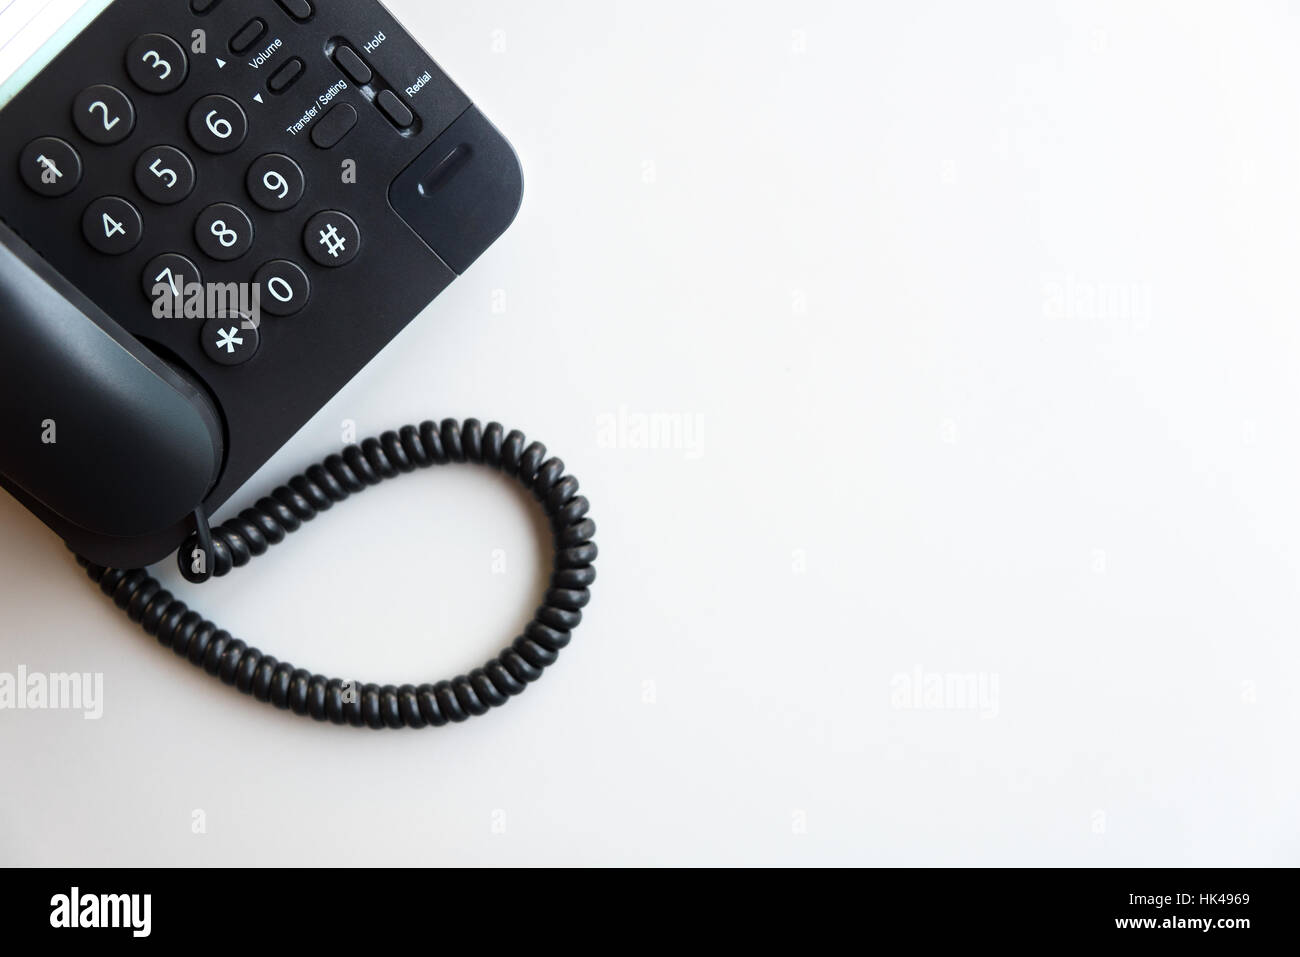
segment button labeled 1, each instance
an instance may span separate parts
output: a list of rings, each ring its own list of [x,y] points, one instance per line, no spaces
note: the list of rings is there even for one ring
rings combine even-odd
[[[41,137],[28,144],[20,158],[20,169],[22,177],[27,186],[39,195],[51,198],[64,196],[76,188],[82,176],[82,164],[78,153],[68,142],[55,137]]]
[[[254,281],[260,288],[260,303],[262,310],[272,315],[286,317],[301,311],[306,305],[310,295],[310,286],[307,275],[297,264],[286,260],[274,260],[262,266],[254,276]]]

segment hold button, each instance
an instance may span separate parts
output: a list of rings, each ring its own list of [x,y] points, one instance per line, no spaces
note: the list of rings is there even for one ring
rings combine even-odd
[[[340,68],[348,77],[359,85],[365,85],[371,82],[373,75],[372,71],[353,49],[345,45],[338,48],[334,54],[335,61]]]

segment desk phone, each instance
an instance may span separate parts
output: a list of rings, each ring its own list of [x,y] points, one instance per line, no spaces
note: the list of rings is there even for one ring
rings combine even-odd
[[[395,18],[376,0],[91,0],[14,75],[0,100],[0,151],[7,155],[0,220],[0,484],[67,542],[96,581],[142,626],[195,664],[265,701],[323,720],[381,727],[433,725],[479,713],[522,690],[567,642],[593,578],[594,530],[575,480],[537,443],[474,419],[408,426],[333,455],[217,529],[206,519],[509,226],[521,204],[523,174],[510,144]],[[187,609],[139,569],[178,549],[181,572],[195,582],[244,564],[324,509],[381,480],[431,465],[468,461],[503,470],[528,486],[550,515],[558,549],[552,588],[528,631],[482,670],[436,686],[366,686],[349,699],[346,682],[328,681],[260,654]]]

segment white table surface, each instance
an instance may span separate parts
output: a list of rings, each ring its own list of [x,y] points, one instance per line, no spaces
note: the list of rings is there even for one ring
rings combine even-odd
[[[1300,863],[1294,753],[1300,709],[1300,497],[1297,493],[1300,212],[1300,18],[1285,4],[1070,2],[910,3],[569,0],[392,0],[391,8],[518,147],[528,176],[524,211],[509,233],[301,432],[236,499],[239,506],[337,447],[345,420],[365,435],[428,417],[492,417],[543,440],[580,476],[599,524],[600,580],[575,642],[535,688],[492,716],[436,731],[374,734],[314,725],[241,697],[158,648],[100,597],[56,538],[7,497],[0,498],[0,671],[102,672],[103,718],[64,711],[0,711],[0,864],[991,864],[1192,865]],[[546,558],[529,502],[501,479],[463,467],[400,480],[339,509],[245,572],[197,590],[161,569],[180,594],[254,646],[319,672],[394,683],[439,679],[477,665],[517,633],[541,594]],[[682,426],[654,448],[636,447],[641,416]]]

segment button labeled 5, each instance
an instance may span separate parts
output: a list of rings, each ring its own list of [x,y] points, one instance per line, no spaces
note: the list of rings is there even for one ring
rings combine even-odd
[[[190,194],[195,184],[195,173],[191,161],[180,149],[166,145],[159,145],[144,151],[137,161],[134,174],[137,187],[144,196],[154,202],[165,205],[178,203]]]

